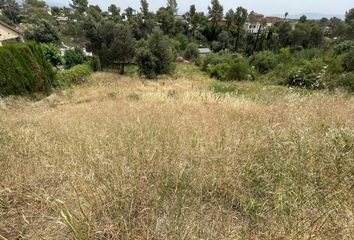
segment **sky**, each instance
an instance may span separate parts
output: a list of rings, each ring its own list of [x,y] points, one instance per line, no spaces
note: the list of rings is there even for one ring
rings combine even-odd
[[[246,8],[250,11],[253,10],[257,12],[269,15],[276,14],[282,14],[289,11],[289,14],[310,13],[335,14],[345,14],[346,11],[354,7],[354,0],[219,0],[224,7],[225,12],[231,8],[234,9],[238,6],[242,6]],[[103,9],[107,9],[108,6],[113,3],[120,7],[122,9],[126,9],[129,5],[135,9],[139,9],[140,5],[140,0],[89,0],[89,3],[94,5],[98,4]],[[190,5],[195,4],[198,11],[202,11],[206,12],[208,5],[210,5],[211,0],[177,0],[180,15],[188,11]],[[166,0],[148,0],[151,10],[155,11],[160,7],[166,5]],[[65,0],[63,1],[69,2],[69,0]]]

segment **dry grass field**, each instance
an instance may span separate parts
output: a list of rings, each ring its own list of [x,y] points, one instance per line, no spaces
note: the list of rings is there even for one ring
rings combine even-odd
[[[0,239],[224,239],[354,239],[354,98],[343,93],[311,92],[255,83],[216,84],[192,66],[179,66],[177,76],[147,82],[134,76],[121,77],[112,73],[95,73],[88,83],[62,92],[55,96],[37,102],[24,98],[13,97],[0,100]]]

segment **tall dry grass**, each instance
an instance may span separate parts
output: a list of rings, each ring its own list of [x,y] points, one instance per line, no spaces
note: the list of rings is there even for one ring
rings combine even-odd
[[[252,83],[237,85],[240,91],[234,94],[216,94],[209,89],[210,80],[193,68],[184,66],[178,79],[161,79],[157,81],[143,81],[133,77],[119,77],[113,74],[101,73],[93,75],[89,84],[65,91],[52,99],[34,103],[23,98],[3,99],[0,111],[0,238],[7,239],[257,239],[353,239],[354,232],[354,99],[340,94],[310,93],[274,87],[258,86]]]

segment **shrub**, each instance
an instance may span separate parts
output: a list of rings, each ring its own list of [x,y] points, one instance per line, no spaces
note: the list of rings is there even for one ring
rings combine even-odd
[[[62,59],[61,54],[58,48],[53,44],[42,44],[43,49],[45,57],[53,66],[57,66],[61,64],[62,63]]]
[[[346,90],[350,92],[354,92],[354,73],[346,73],[339,75],[337,74],[328,76],[326,83],[327,87],[330,89],[341,88]]]
[[[277,58],[277,56],[273,53],[269,51],[263,51],[253,55],[252,60],[251,58],[252,63],[255,67],[260,73],[265,74],[274,69],[278,63]]]
[[[156,59],[153,55],[149,50],[144,48],[141,48],[137,51],[136,62],[139,67],[138,71],[139,73],[139,75],[143,75],[149,79],[157,78],[156,77],[157,74],[155,70],[156,68]]]
[[[315,89],[324,87],[324,83],[323,80],[326,73],[326,66],[320,61],[311,61],[313,62],[308,62],[304,65],[293,68],[288,76],[287,80],[287,84],[290,86],[304,87],[306,88]]]
[[[336,45],[333,49],[335,54],[338,55],[344,54],[350,52],[350,50],[354,49],[354,41],[344,41]]]
[[[347,53],[343,55],[343,59],[342,66],[345,71],[350,72],[354,72],[354,48],[352,49]]]
[[[184,58],[191,61],[197,61],[199,58],[199,52],[198,45],[194,43],[189,43],[186,47],[185,51],[184,52]]]
[[[160,30],[155,30],[148,40],[146,48],[142,48],[138,50],[138,53],[136,59],[137,64],[139,68],[139,73],[146,76],[148,78],[154,78],[158,75],[163,74],[169,74],[173,72],[175,68],[176,54],[175,50],[171,44],[170,39],[166,36],[164,36]]]
[[[298,57],[303,58],[301,59],[311,60],[321,58],[323,54],[321,50],[316,48],[311,48],[309,49],[305,49],[298,53]]]
[[[91,67],[87,64],[80,64],[82,65],[77,65],[70,69],[58,72],[56,77],[57,87],[61,87],[62,88],[69,86],[72,84],[77,84],[84,83],[89,75],[93,72],[92,71]]]
[[[42,47],[38,44],[34,43],[27,43],[25,44],[19,44],[6,46],[0,48],[0,95],[25,95],[32,94],[37,92],[48,93],[51,91],[54,77],[54,73],[50,64],[45,58]]]
[[[241,56],[237,53],[224,52],[222,53],[212,53],[202,58],[201,63],[201,67],[202,71],[207,71],[208,67],[214,65],[221,63],[230,63],[235,61],[241,59]]]
[[[239,60],[229,63],[222,63],[210,66],[208,70],[209,75],[223,81],[238,80],[251,80],[252,78],[252,73],[249,66],[248,61],[244,59],[239,59]]]
[[[80,64],[83,64],[85,60],[85,56],[82,50],[78,48],[73,48],[75,49],[70,49],[66,51],[65,50],[64,56],[65,68],[68,69]]]
[[[102,70],[100,58],[97,56],[91,56],[93,57],[89,57],[87,58],[88,62],[88,63],[93,71],[96,72],[96,71],[100,71]]]

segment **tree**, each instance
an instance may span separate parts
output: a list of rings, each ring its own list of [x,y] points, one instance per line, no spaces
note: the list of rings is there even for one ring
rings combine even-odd
[[[219,46],[221,49],[222,50],[228,49],[230,45],[230,37],[228,32],[226,31],[222,31],[218,36],[218,40]]]
[[[248,15],[248,10],[242,7],[238,7],[234,16],[233,22],[236,27],[236,32],[237,32],[236,36],[235,47],[235,51],[237,51],[239,46],[240,39],[242,35],[243,32],[244,34],[244,24],[246,23]]]
[[[278,36],[280,47],[282,47],[284,48],[289,46],[290,42],[290,34],[292,30],[292,27],[288,21],[279,21],[281,22],[277,22],[274,26],[275,30],[274,30],[275,32]]]
[[[145,76],[148,78],[154,78],[158,75],[163,74],[169,74],[174,71],[175,67],[175,63],[176,57],[173,47],[169,38],[163,35],[161,31],[156,29],[147,41],[143,46],[139,48],[136,59],[140,74]]]
[[[24,35],[27,40],[30,40],[42,43],[59,43],[60,41],[59,33],[57,29],[49,22],[45,20],[38,20],[35,25],[28,29],[24,32]]]
[[[220,31],[219,21],[222,20],[223,16],[223,8],[221,4],[220,4],[218,0],[212,0],[211,3],[212,6],[210,8],[210,6],[208,7],[209,13],[209,18],[211,22],[211,38],[214,39],[215,39]]]
[[[145,18],[146,17],[149,15],[149,5],[147,1],[148,0],[141,0],[141,9],[140,7],[142,14],[143,12]]]
[[[122,20],[120,13],[121,10],[114,4],[112,4],[108,7],[108,11],[111,15],[111,19],[116,22],[118,22]]]
[[[178,10],[177,5],[178,7],[177,2],[176,0],[167,0],[167,8],[170,9],[173,15],[177,15]]]
[[[96,23],[92,18],[85,23],[86,37],[88,41],[87,49],[99,56],[101,61],[104,66],[110,66],[119,65],[118,70],[120,74],[124,74],[125,65],[131,63],[135,55],[135,40],[132,35],[130,27],[125,24],[121,23],[116,23],[112,21],[104,21],[100,23]]]
[[[3,15],[4,16],[8,18],[11,22],[15,24],[19,24],[21,20],[20,13],[20,9],[18,3],[14,0],[0,0],[0,9]]]
[[[324,34],[322,28],[317,24],[312,22],[306,21],[304,22],[298,23],[295,28],[290,34],[290,44],[294,47],[300,47],[307,48],[316,47],[320,47],[323,41],[323,38]]]
[[[175,18],[172,13],[168,8],[164,8],[162,7],[157,11],[156,16],[156,18],[158,22],[160,25],[160,27],[164,34],[172,36],[172,34],[173,36],[176,32],[175,26],[176,28],[176,22]]]
[[[284,20],[286,20],[289,14],[287,11],[284,15]]]
[[[300,23],[303,23],[307,21],[307,17],[304,15],[302,15],[299,20]]]
[[[212,0],[211,3],[211,7],[209,6],[208,8],[209,12],[209,16],[213,25],[218,25],[219,21],[223,18],[223,7],[219,2],[218,0]]]
[[[88,6],[88,0],[72,0],[72,4],[70,4],[70,6],[81,14],[82,14],[87,10]]]
[[[48,8],[45,2],[40,0],[25,0],[23,4],[24,12],[26,13],[24,18],[27,23],[35,23],[39,21],[40,20],[50,20],[51,17],[48,12]]]
[[[197,44],[192,42],[193,43],[188,43],[185,50],[183,54],[184,58],[190,61],[197,61],[199,57],[200,53],[199,52],[198,46]]]
[[[346,26],[345,21],[344,23],[341,19],[334,17],[333,17],[329,20],[329,24],[330,30],[329,36],[333,38],[340,38],[345,36],[346,34]]]
[[[97,22],[101,21],[103,18],[102,11],[98,5],[90,5],[87,9],[87,16],[90,16],[91,17]]]
[[[347,38],[350,39],[354,39],[354,8],[350,9],[347,13],[346,11],[345,22],[346,23],[348,27],[347,28]]]
[[[85,60],[85,56],[82,50],[78,48],[73,48],[75,49],[70,49],[65,51],[64,56],[65,69],[69,69],[77,65],[82,64],[83,64]]]

